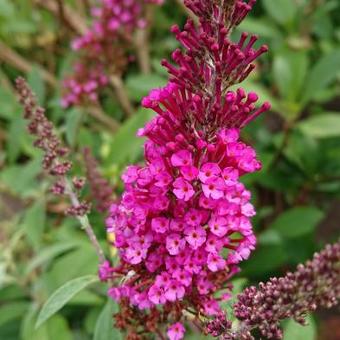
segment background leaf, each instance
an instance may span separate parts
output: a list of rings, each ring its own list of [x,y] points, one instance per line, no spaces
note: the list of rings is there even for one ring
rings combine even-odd
[[[317,208],[312,206],[310,207],[298,207],[288,210],[279,216],[271,225],[271,229],[279,232],[283,237],[288,238],[294,238],[312,232],[324,216],[323,212]]]
[[[56,291],[50,297],[44,305],[38,316],[36,324],[36,328],[40,326],[50,317],[58,311],[73,297],[82,290],[91,284],[98,282],[98,276],[89,275],[87,276],[81,277],[68,282],[61,287]]]

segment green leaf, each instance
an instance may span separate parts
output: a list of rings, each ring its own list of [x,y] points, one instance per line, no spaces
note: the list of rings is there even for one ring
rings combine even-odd
[[[15,13],[15,8],[13,4],[10,0],[0,0],[0,17],[10,17],[14,15]]]
[[[139,128],[141,128],[152,116],[151,110],[141,109],[137,113],[124,123],[124,124],[114,136],[112,141],[109,147],[110,151],[107,157],[108,164],[116,163],[120,164],[127,161],[129,162],[133,162],[137,160],[142,151],[142,145],[144,140],[135,136]]]
[[[20,319],[22,316],[26,311],[28,307],[28,303],[23,301],[21,302],[15,302],[6,304],[1,306],[0,309],[0,327],[8,322],[16,319]]]
[[[270,16],[278,23],[284,25],[291,22],[294,18],[297,12],[297,6],[293,0],[263,0],[262,2],[265,9]]]
[[[28,75],[28,82],[32,88],[32,89],[37,96],[39,104],[43,105],[45,100],[46,94],[46,89],[39,67],[35,66],[34,66]]]
[[[135,74],[128,77],[126,81],[126,87],[129,93],[129,97],[137,101],[140,101],[142,97],[147,95],[151,89],[162,87],[166,85],[166,79],[156,74],[144,75],[139,74]]]
[[[59,315],[55,315],[45,322],[39,329],[35,329],[34,324],[34,320],[36,320],[36,316],[38,311],[36,305],[33,303],[30,309],[24,316],[21,324],[20,335],[20,340],[55,340],[57,334],[57,338],[61,340],[73,340],[72,332],[68,326],[66,319]]]
[[[118,311],[117,305],[110,299],[105,306],[100,314],[96,323],[94,335],[94,340],[121,340],[124,338],[118,329],[114,328],[113,322],[112,315]]]
[[[302,51],[294,51],[285,50],[275,56],[273,65],[273,69],[275,82],[278,86],[282,98],[292,101],[296,100],[300,95],[302,87],[307,73],[308,65],[308,58],[306,52]]]
[[[87,276],[81,277],[68,282],[54,292],[47,301],[44,305],[39,314],[36,324],[36,329],[40,326],[48,319],[53,315],[59,311],[62,307],[78,293],[85,288],[90,285],[98,281],[98,277],[93,275],[89,275]]]
[[[39,267],[52,260],[58,256],[74,248],[78,245],[76,242],[71,242],[67,243],[64,243],[56,244],[41,250],[39,252],[27,265],[25,269],[25,275],[27,275],[35,269]]]
[[[272,271],[276,269],[288,261],[288,255],[283,246],[279,245],[264,245],[257,248],[250,258],[242,264],[242,273],[245,275],[249,275],[257,277],[261,277],[261,275],[265,274]]]
[[[324,216],[323,212],[317,208],[312,206],[308,207],[301,207],[293,208],[287,211],[282,214],[275,220],[271,226],[271,229],[278,231],[283,237],[288,238],[296,238],[303,235],[313,232],[316,227]]]
[[[332,52],[326,55],[322,58],[316,64],[309,73],[305,84],[306,84],[302,100],[304,104],[307,104],[310,100],[315,98],[321,91],[325,90],[330,83],[336,79],[337,75],[337,71],[340,67],[340,50],[333,50]]]
[[[45,202],[43,199],[38,201],[27,210],[26,211],[23,222],[23,226],[28,239],[36,251],[40,248],[42,235],[45,227],[46,217],[46,211]]]
[[[83,112],[76,108],[69,110],[66,114],[66,138],[69,145],[73,147],[75,145],[78,129],[80,125],[81,120],[83,116]]]
[[[305,134],[312,137],[317,138],[325,138],[340,137],[340,113],[327,112],[322,114],[311,117],[299,123],[297,127]]]
[[[303,326],[297,323],[293,320],[292,319],[288,320],[286,325],[284,329],[284,340],[316,340],[317,336],[317,332],[315,322],[312,317],[307,317],[307,322],[309,323],[305,326]]]

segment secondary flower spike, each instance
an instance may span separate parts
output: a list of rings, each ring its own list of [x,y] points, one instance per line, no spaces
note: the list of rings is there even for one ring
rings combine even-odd
[[[107,221],[108,231],[116,234],[115,245],[119,251],[121,263],[111,271],[124,277],[120,284],[109,289],[109,295],[120,303],[121,311],[116,317],[118,327],[128,330],[128,339],[143,339],[139,334],[161,332],[161,323],[169,326],[167,333],[171,340],[184,338],[183,322],[188,312],[195,317],[217,315],[220,311],[219,302],[222,298],[216,298],[216,293],[226,289],[232,276],[239,271],[239,263],[248,258],[257,243],[250,222],[256,211],[250,202],[251,194],[240,181],[241,176],[261,169],[255,150],[240,140],[240,129],[270,107],[268,103],[255,107],[258,97],[255,93],[246,93],[242,88],[231,92],[229,87],[243,80],[254,67],[253,62],[267,47],[254,48],[256,37],[251,36],[247,42],[247,35],[243,34],[239,42],[233,43],[229,37],[232,30],[250,10],[255,1],[185,1],[186,5],[200,18],[197,28],[189,19],[182,33],[176,26],[172,30],[184,49],[175,51],[172,57],[178,66],[163,62],[170,72],[170,81],[165,88],[153,90],[142,102],[143,106],[156,112],[156,117],[139,130],[138,135],[146,137],[144,148],[145,164],[128,167],[122,177],[126,188],[120,203],[111,207],[111,214]]]
[[[147,24],[145,17],[145,6],[150,3],[159,5],[163,3],[163,0],[101,0],[97,6],[93,7],[91,11],[93,22],[88,31],[82,36],[75,39],[72,43],[72,48],[79,53],[79,60],[73,65],[74,73],[65,79],[63,85],[63,94],[62,105],[65,107],[82,104],[96,103],[98,99],[100,89],[106,86],[109,82],[110,75],[121,75],[125,68],[128,61],[127,52],[132,44],[132,37],[137,29],[145,27]]]

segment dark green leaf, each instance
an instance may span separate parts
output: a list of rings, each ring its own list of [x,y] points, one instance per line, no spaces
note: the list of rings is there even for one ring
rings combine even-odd
[[[309,73],[305,85],[304,94],[302,100],[303,103],[306,104],[312,99],[314,98],[322,91],[333,81],[336,79],[337,73],[340,67],[340,50],[335,50],[325,56],[319,60]]]
[[[322,219],[324,217],[324,213],[317,208],[312,206],[308,207],[299,207],[290,209],[283,213],[275,220],[271,226],[271,229],[278,231],[283,237],[288,238],[294,238],[313,232],[315,228]]]

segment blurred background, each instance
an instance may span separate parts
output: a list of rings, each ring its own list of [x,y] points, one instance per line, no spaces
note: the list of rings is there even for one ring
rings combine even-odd
[[[74,173],[84,174],[82,151],[85,146],[90,147],[100,166],[100,171],[119,195],[122,189],[120,174],[125,165],[142,160],[142,140],[135,138],[136,132],[153,114],[139,107],[140,100],[150,89],[164,85],[168,76],[160,64],[162,58],[168,58],[178,44],[168,30],[174,22],[183,25],[187,14],[178,0],[167,0],[163,6],[153,8],[147,13],[150,23],[148,35],[151,70],[143,70],[134,56],[138,55],[138,48],[129,47],[129,63],[120,80],[132,106],[132,113],[128,118],[112,86],[108,85],[100,92],[99,105],[95,108],[77,106],[67,109],[61,107],[62,80],[72,71],[73,62],[78,56],[70,48],[71,41],[78,35],[77,24],[89,24],[91,20],[88,9],[91,1],[77,0],[64,1],[0,0],[0,340],[7,340],[101,340],[118,339],[119,335],[110,330],[112,320],[110,314],[106,318],[102,311],[106,303],[105,287],[96,285],[80,293],[65,307],[36,331],[34,325],[38,311],[50,295],[59,287],[70,280],[86,274],[95,274],[97,270],[97,257],[75,220],[64,217],[66,202],[49,195],[49,180],[41,171],[41,153],[32,147],[13,88],[14,79],[19,75],[25,76],[37,94],[40,103],[46,107],[48,116],[56,125],[60,134],[71,148],[75,165]],[[255,147],[263,164],[263,170],[257,174],[245,177],[244,182],[253,191],[253,200],[258,213],[253,223],[258,237],[258,246],[251,258],[243,264],[243,270],[235,280],[235,293],[246,286],[284,273],[310,258],[322,246],[337,239],[340,232],[340,1],[334,0],[259,0],[253,12],[234,33],[236,39],[243,30],[260,35],[260,42],[270,45],[270,52],[261,57],[256,70],[242,86],[247,90],[257,91],[262,101],[272,102],[272,110],[247,127],[242,138]],[[309,325],[303,328],[290,321],[285,324],[285,340],[340,340],[339,310],[318,313],[309,320]],[[106,250],[105,215],[94,210],[89,217]],[[198,334],[190,334],[187,338],[199,339]],[[231,301],[224,306],[230,310]],[[85,196],[90,198],[90,193],[85,190]]]

